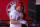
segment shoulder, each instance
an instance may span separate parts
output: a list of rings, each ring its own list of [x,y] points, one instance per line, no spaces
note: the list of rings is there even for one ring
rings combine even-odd
[[[15,11],[14,10],[10,12],[10,15],[15,15]]]
[[[15,14],[16,13],[15,10],[14,10],[9,13],[14,13]]]
[[[12,11],[10,12],[13,13],[16,11],[14,10]]]

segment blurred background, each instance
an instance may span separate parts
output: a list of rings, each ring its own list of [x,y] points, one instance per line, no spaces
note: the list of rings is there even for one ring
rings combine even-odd
[[[24,16],[26,17],[22,18],[28,22],[28,24],[26,25],[23,24],[22,27],[40,27],[40,0],[0,0],[0,27],[10,27],[10,21],[9,16],[10,8],[9,10],[10,6],[9,5],[11,1],[20,1],[24,3],[25,7],[25,11],[23,12],[25,13]]]

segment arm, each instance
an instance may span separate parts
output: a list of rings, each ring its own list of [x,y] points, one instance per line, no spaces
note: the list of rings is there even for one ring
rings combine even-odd
[[[20,22],[21,21],[17,21],[12,19],[10,20],[11,22],[11,24],[19,24]]]
[[[23,21],[18,21],[11,19],[10,22],[11,20],[11,24],[17,24],[21,23],[22,24],[26,24],[26,21],[22,20]]]

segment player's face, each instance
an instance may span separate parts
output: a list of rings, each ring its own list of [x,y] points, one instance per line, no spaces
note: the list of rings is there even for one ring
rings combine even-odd
[[[21,12],[22,11],[22,7],[21,6],[17,6],[16,9]]]

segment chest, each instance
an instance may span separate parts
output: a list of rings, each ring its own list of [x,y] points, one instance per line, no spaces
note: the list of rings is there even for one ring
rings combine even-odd
[[[23,18],[23,14],[19,13],[20,14],[16,14],[16,20],[19,20]]]

